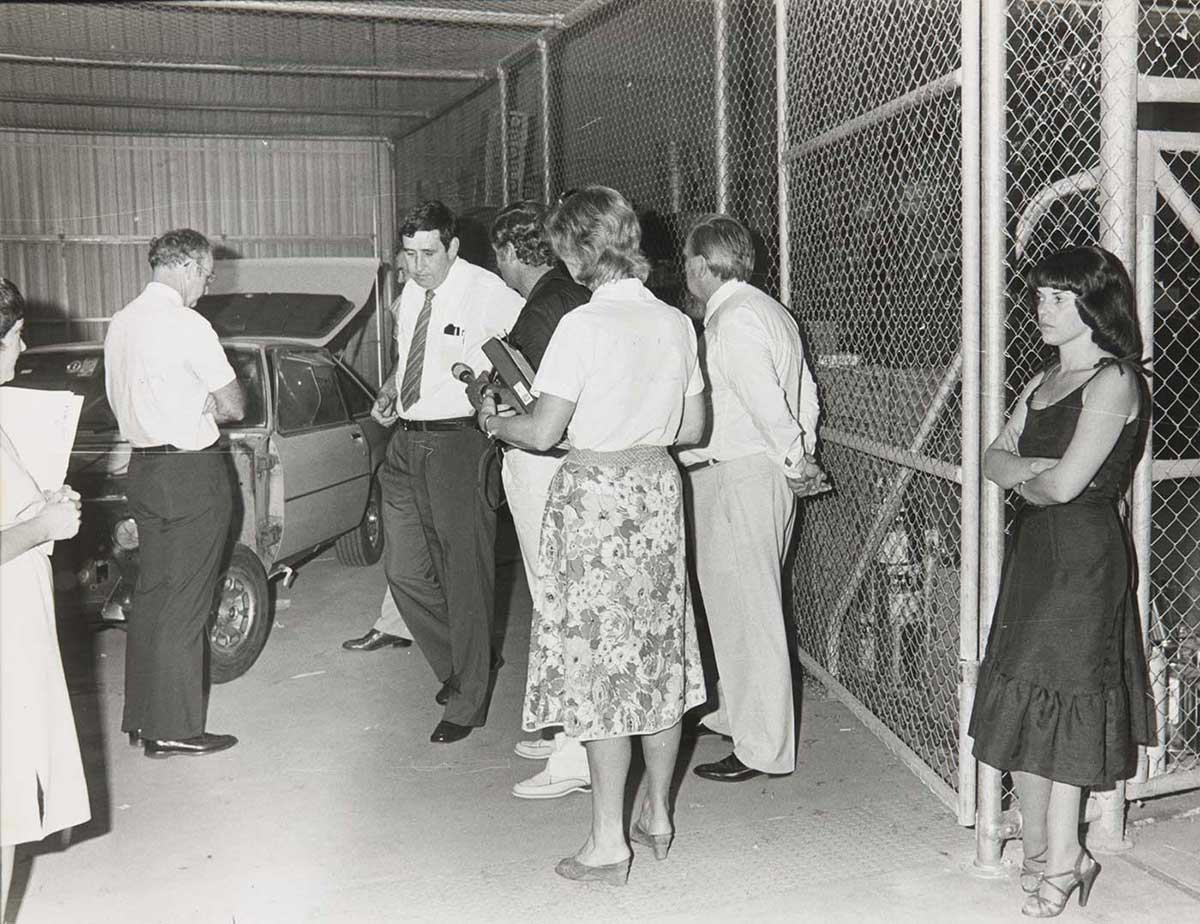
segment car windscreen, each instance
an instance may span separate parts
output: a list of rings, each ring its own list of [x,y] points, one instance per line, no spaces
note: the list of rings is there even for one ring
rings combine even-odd
[[[70,390],[84,399],[78,429],[83,432],[102,433],[118,430],[118,425],[107,400],[102,346],[91,350],[58,350],[26,352],[19,358],[13,382],[13,386],[45,390]],[[246,414],[238,426],[265,426],[265,406],[261,368],[257,350],[227,347],[225,352],[246,395]]]

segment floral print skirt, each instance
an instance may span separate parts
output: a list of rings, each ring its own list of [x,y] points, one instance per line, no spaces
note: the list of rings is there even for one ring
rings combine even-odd
[[[552,480],[542,522],[538,566],[542,580],[535,597],[523,725],[527,731],[562,724],[569,736],[587,740],[656,733],[677,723],[685,711],[704,702],[706,695],[686,572],[681,480],[677,467],[663,447],[637,446],[614,453],[571,449]]]

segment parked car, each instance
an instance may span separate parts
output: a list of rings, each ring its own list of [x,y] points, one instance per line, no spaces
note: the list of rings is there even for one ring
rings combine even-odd
[[[222,427],[222,450],[238,483],[229,559],[221,577],[210,628],[210,678],[217,683],[229,682],[249,670],[266,643],[272,621],[268,581],[277,577],[292,578],[294,566],[332,542],[342,564],[370,565],[382,555],[381,492],[376,476],[386,448],[388,432],[370,417],[375,391],[330,349],[369,303],[378,270],[377,260],[339,259],[306,260],[301,271],[293,259],[219,262],[217,272],[226,287],[252,283],[261,290],[206,295],[195,308],[213,323],[247,398],[245,419]],[[124,482],[130,455],[105,396],[103,344],[95,342],[35,347],[21,355],[13,386],[74,391],[85,399],[67,479],[83,496],[83,524],[76,539],[59,545],[55,555],[56,587],[76,594],[84,607],[105,623],[122,623],[130,616],[138,559],[138,533],[127,506]]]

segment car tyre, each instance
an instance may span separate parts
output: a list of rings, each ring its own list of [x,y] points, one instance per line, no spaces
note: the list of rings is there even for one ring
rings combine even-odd
[[[382,493],[378,478],[372,480],[368,502],[361,521],[356,527],[338,538],[335,543],[335,549],[339,562],[345,565],[364,566],[375,564],[382,556],[384,545],[384,536],[382,516]]]
[[[272,620],[267,575],[258,557],[243,544],[235,544],[228,566],[218,580],[218,596],[210,622],[209,634],[210,650],[210,678],[213,683],[226,683],[243,675],[255,662],[266,643]]]

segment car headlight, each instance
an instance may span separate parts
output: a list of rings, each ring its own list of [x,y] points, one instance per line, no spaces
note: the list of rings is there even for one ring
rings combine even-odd
[[[139,547],[139,538],[136,523],[133,518],[127,517],[117,522],[112,529],[112,539],[115,546],[123,551],[131,551]]]

